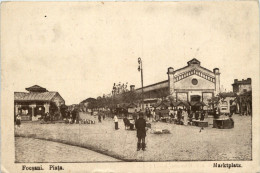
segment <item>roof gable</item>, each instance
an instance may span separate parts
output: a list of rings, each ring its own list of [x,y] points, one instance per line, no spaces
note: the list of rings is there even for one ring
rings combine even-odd
[[[187,63],[189,66],[193,64],[197,64],[200,65],[200,61],[195,58],[193,58],[193,59],[187,62]]]
[[[177,82],[184,79],[189,77],[193,75],[196,75],[204,79],[214,83],[215,81],[215,76],[210,73],[208,73],[200,69],[200,67],[196,68],[189,68],[181,73],[175,75],[174,78],[175,82]]]
[[[54,92],[56,93],[52,96],[51,101],[59,100],[60,101],[64,102],[65,105],[65,101],[58,92]]]
[[[186,63],[188,64],[188,65],[181,68],[175,70],[174,73],[178,75],[179,74],[185,72],[187,70],[193,69],[197,69],[204,72],[204,73],[208,73],[212,75],[214,75],[214,72],[206,68],[201,66],[200,63],[201,62],[194,58]]]

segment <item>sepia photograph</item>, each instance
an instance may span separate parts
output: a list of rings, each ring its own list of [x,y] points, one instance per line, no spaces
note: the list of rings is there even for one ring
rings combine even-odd
[[[190,172],[189,163],[195,169],[206,171],[201,164],[213,171],[260,171],[258,162],[259,142],[259,18],[258,1],[179,1],[172,2],[2,2],[1,8],[1,118],[3,163],[1,168],[3,172],[22,172],[38,170],[45,171],[59,171],[72,172],[76,170],[87,170],[91,172],[97,168],[102,169],[96,172],[170,172],[177,168],[184,172]],[[132,162],[135,166],[130,166]]]

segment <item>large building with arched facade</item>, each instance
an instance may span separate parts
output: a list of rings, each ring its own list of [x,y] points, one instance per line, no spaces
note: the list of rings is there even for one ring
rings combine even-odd
[[[201,62],[194,58],[187,62],[187,66],[176,70],[172,67],[169,67],[167,73],[169,79],[154,84],[143,87],[145,100],[151,100],[165,96],[169,95],[173,97],[175,102],[182,101],[189,102],[191,106],[196,104],[196,102],[204,102],[206,105],[208,102],[208,100],[217,95],[220,91],[220,72],[218,68],[214,68],[213,70],[210,70],[201,66]],[[143,88],[134,89],[136,92],[141,93]],[[131,88],[133,91],[134,87],[132,84]]]

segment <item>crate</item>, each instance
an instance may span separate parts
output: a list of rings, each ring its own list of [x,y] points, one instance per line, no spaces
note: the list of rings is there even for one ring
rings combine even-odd
[[[146,123],[146,127],[149,128],[151,128],[151,123]]]
[[[213,128],[225,129],[229,129],[234,128],[234,122],[230,121],[232,120],[226,119],[215,119],[217,120],[213,120]]]

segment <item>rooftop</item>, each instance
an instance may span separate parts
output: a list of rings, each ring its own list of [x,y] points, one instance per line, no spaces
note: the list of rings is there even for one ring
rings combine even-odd
[[[32,92],[28,93],[24,92],[15,92],[14,95],[14,100],[17,101],[51,101],[52,99],[58,92],[39,92],[41,93],[36,92]]]
[[[61,97],[58,92],[54,91],[48,91],[47,89],[37,85],[32,86],[25,89],[28,91],[30,92],[14,92],[14,101],[51,101],[55,96],[59,96]]]
[[[32,92],[46,92],[49,90],[45,90],[47,89],[40,86],[36,85],[26,88],[27,91]]]
[[[237,96],[236,93],[232,92],[221,92],[223,93],[219,93],[219,95],[221,98],[228,97],[236,97]]]
[[[250,78],[245,79],[247,80],[243,79],[240,81],[237,79],[235,79],[233,84],[232,85],[246,84],[251,84],[251,78]]]

